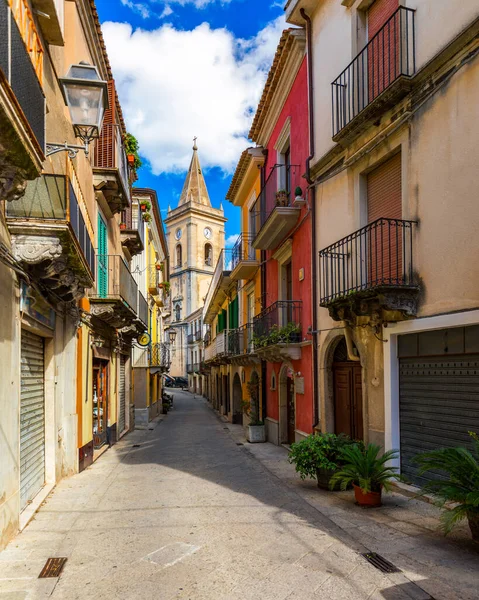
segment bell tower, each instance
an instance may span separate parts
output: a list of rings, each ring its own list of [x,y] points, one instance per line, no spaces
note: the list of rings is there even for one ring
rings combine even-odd
[[[176,328],[177,334],[171,357],[171,376],[186,376],[187,361],[188,335],[186,317],[203,306],[219,255],[225,244],[225,219],[223,208],[216,209],[212,207],[198,155],[198,149],[195,137],[191,162],[177,207],[173,210],[169,209],[165,220],[170,260],[171,306],[170,326]]]

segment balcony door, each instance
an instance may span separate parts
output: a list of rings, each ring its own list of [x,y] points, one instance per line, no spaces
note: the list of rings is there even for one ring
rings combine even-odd
[[[107,227],[103,218],[98,213],[98,248],[97,271],[97,289],[98,295],[102,298],[106,298],[108,294],[108,248]]]
[[[397,221],[402,219],[402,207],[401,154],[400,152],[368,174],[367,179],[367,202],[368,224],[378,223],[370,228],[366,243],[368,247],[368,284],[373,287],[379,285],[399,285],[404,284],[403,258],[403,229]],[[389,219],[382,221],[377,219]]]
[[[389,86],[399,76],[400,52],[400,33],[401,29],[400,12],[393,16],[399,7],[399,0],[375,0],[367,12],[368,46],[368,76],[369,82],[368,89],[369,97],[367,101],[371,102]]]
[[[363,439],[363,420],[362,397],[362,368],[359,362],[349,361],[345,339],[343,338],[338,345],[334,354],[333,365],[334,412],[335,432],[337,434],[343,433],[349,436],[353,439],[359,440]]]

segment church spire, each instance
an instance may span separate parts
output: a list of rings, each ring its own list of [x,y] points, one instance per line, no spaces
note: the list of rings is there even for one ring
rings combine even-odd
[[[202,171],[198,155],[197,138],[194,138],[193,155],[189,169],[180,198],[178,206],[180,206],[191,201],[206,206],[211,207],[211,203]]]

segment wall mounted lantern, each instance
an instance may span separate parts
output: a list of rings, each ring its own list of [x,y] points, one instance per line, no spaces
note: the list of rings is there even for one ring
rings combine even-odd
[[[101,79],[97,68],[85,62],[71,66],[66,76],[59,79],[64,100],[69,109],[71,119],[76,137],[80,138],[84,145],[82,146],[46,142],[46,155],[49,156],[58,152],[67,151],[71,159],[75,158],[81,149],[88,155],[90,142],[100,136],[105,110],[109,108],[107,82]]]

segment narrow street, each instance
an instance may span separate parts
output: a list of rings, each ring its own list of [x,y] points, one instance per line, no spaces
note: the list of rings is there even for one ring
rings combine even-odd
[[[334,599],[424,599],[432,597],[408,580],[403,573],[386,576],[367,563],[359,553],[365,549],[332,520],[314,508],[248,452],[201,398],[175,390],[174,408],[163,422],[150,423],[149,430],[131,433],[84,472],[60,483],[30,524],[0,555],[0,597],[12,600],[54,597],[68,599],[110,598],[127,599],[245,599],[254,598],[277,600],[311,598]],[[37,579],[45,561],[52,556],[69,558],[59,579]],[[474,564],[467,565],[463,554],[460,577],[465,586],[473,582]],[[436,598],[478,598],[473,594],[452,594],[452,590]],[[278,448],[266,444],[261,451]]]

